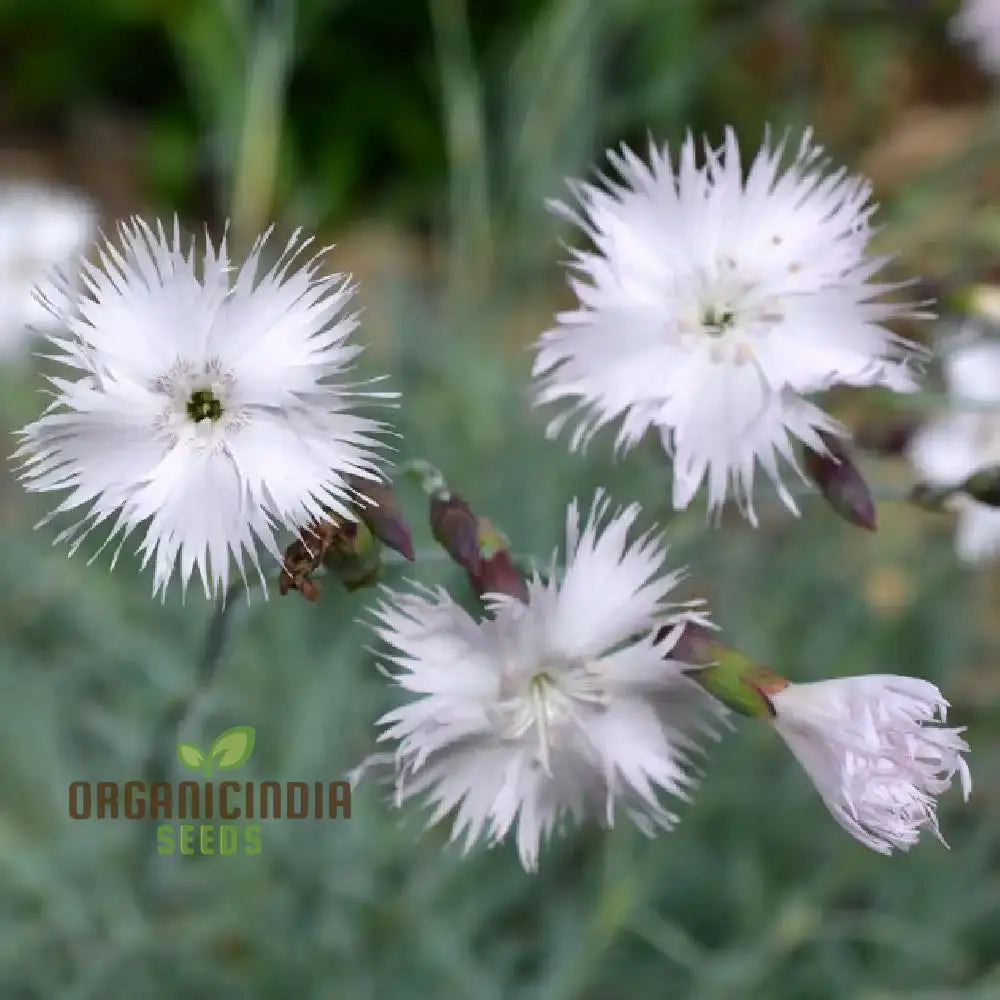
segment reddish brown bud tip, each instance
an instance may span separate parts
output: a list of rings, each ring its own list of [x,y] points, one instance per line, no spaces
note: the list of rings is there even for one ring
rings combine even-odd
[[[412,562],[415,558],[411,534],[403,516],[402,511],[394,492],[389,484],[354,481],[352,484],[356,490],[370,500],[370,504],[363,505],[359,511],[359,515],[374,536]]]
[[[843,442],[832,435],[821,431],[820,436],[828,450],[828,454],[821,454],[808,448],[804,449],[803,461],[806,471],[834,511],[847,521],[870,531],[876,531],[876,512],[874,502],[866,482],[852,460]]]
[[[368,522],[369,527],[373,534],[385,544],[402,555],[409,561],[415,562],[415,555],[411,535],[406,525],[402,523],[390,523],[378,525]]]
[[[500,550],[490,557],[482,559],[480,572],[472,577],[474,586],[480,596],[487,593],[505,594],[527,604],[528,599],[528,590],[526,581],[506,550]]]
[[[431,498],[429,508],[429,519],[433,537],[449,554],[453,560],[474,576],[480,572],[481,561],[477,518],[464,500],[454,494],[450,494],[446,500],[435,496]]]

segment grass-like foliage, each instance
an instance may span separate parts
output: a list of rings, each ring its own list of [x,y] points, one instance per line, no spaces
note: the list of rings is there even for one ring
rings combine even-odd
[[[328,579],[318,603],[256,591],[232,598],[214,671],[201,663],[212,609],[195,587],[183,605],[176,587],[161,606],[127,547],[112,573],[95,536],[70,560],[50,529],[31,530],[48,506],[22,492],[10,473],[0,481],[0,994],[10,1000],[306,1000],[695,998],[699,1000],[985,1000],[1000,993],[1000,736],[996,568],[967,569],[956,561],[948,519],[884,499],[874,536],[839,520],[817,495],[802,496],[803,517],[791,518],[761,484],[759,530],[734,517],[710,528],[700,502],[680,515],[670,509],[669,470],[651,442],[615,462],[607,432],[582,456],[544,438],[545,417],[529,407],[530,342],[568,301],[557,266],[569,231],[543,207],[619,139],[682,139],[686,128],[718,138],[729,121],[755,146],[767,121],[777,130],[812,123],[842,161],[874,171],[884,209],[881,244],[950,289],[978,279],[988,261],[988,211],[971,219],[969,192],[1000,145],[988,87],[945,36],[947,12],[929,3],[714,4],[704,0],[534,0],[495,6],[465,1],[300,4],[296,21],[255,34],[283,5],[223,3],[130,6],[108,0],[90,6],[108,37],[150,36],[177,79],[170,101],[150,82],[147,175],[163,215],[183,203],[192,231],[204,225],[199,196],[213,205],[212,227],[232,209],[251,233],[265,215],[331,232],[333,265],[360,278],[362,373],[388,372],[403,401],[394,413],[400,459],[426,457],[525,554],[545,565],[560,539],[567,502],[605,486],[616,501],[642,503],[642,529],[658,524],[671,546],[670,564],[692,567],[681,598],[705,596],[729,642],[796,681],[870,672],[901,672],[936,682],[954,704],[951,723],[968,726],[976,788],[966,807],[955,789],[940,804],[947,851],[928,837],[912,852],[885,859],[845,836],[776,734],[747,720],[710,748],[705,777],[676,831],[649,841],[625,822],[608,835],[590,827],[548,845],[537,876],[523,873],[513,848],[445,849],[446,825],[423,834],[419,808],[393,809],[375,782],[354,793],[350,819],[262,820],[259,854],[159,854],[154,822],[71,818],[66,805],[71,781],[336,781],[374,749],[374,722],[399,696],[378,672],[367,620],[374,590],[346,591]],[[402,480],[396,490],[414,531],[416,564],[390,563],[381,581],[441,583],[475,607],[464,573],[437,554],[420,489]],[[43,361],[0,371],[0,418],[8,431],[38,415]],[[89,58],[74,32],[74,4],[48,11],[63,81]],[[860,460],[878,495],[899,494],[909,475],[901,459]],[[938,100],[938,120],[925,113],[926,144],[951,135],[942,153],[913,152],[906,109]],[[846,393],[830,405],[847,423],[883,419],[887,407]],[[30,76],[25,52],[10,67],[19,112],[31,119]],[[102,53],[109,74],[86,70],[98,104],[116,91],[118,56]],[[400,66],[379,39],[396,35],[395,16],[418,25]],[[28,46],[33,5],[14,4],[0,24]],[[939,116],[957,104],[984,125],[970,130]],[[367,184],[354,168],[399,157]],[[420,165],[409,181],[403,149]]]

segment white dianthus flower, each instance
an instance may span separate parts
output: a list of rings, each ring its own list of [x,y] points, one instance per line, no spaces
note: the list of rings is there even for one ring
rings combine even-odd
[[[489,617],[477,622],[442,591],[391,596],[377,611],[379,636],[397,651],[387,659],[396,666],[395,681],[415,699],[381,718],[382,740],[399,741],[394,759],[397,804],[424,793],[434,808],[428,826],[454,811],[451,840],[464,836],[466,849],[482,836],[495,845],[515,827],[519,856],[526,870],[535,870],[541,842],[568,819],[578,822],[590,815],[611,827],[617,801],[647,835],[673,826],[679,818],[660,800],[664,793],[686,800],[694,783],[689,758],[698,732],[712,733],[707,716],[721,711],[668,655],[688,620],[706,621],[696,602],[682,606],[666,601],[682,573],[662,573],[663,546],[648,533],[629,544],[626,537],[639,512],[635,504],[606,519],[607,501],[600,495],[582,531],[575,502],[568,511],[566,566],[561,580],[535,578],[528,583],[528,603],[496,596]]]
[[[791,685],[768,696],[776,714],[772,723],[805,769],[837,822],[861,843],[881,853],[890,854],[894,848],[906,851],[917,842],[924,827],[940,839],[935,798],[949,788],[953,777],[958,773],[965,799],[972,792],[969,767],[961,755],[969,750],[959,728],[942,728],[948,704],[936,686],[920,679],[891,675],[870,675]]]
[[[957,485],[980,469],[1000,463],[1000,342],[980,339],[963,340],[944,352],[943,365],[947,389],[953,401],[953,409],[931,421],[916,434],[908,449],[909,458],[923,479],[930,485],[944,487]],[[959,557],[970,564],[1000,554],[1000,510],[961,494],[949,502],[959,512],[955,544]]]
[[[257,275],[266,235],[258,240],[242,267],[231,268],[224,239],[216,249],[206,236],[204,254],[196,254],[194,240],[185,252],[176,222],[172,239],[137,219],[120,227],[120,247],[107,240],[100,245],[101,266],[84,263],[79,296],[64,282],[48,303],[64,330],[49,337],[59,352],[51,357],[72,369],[73,379],[51,378],[56,397],[43,416],[20,431],[21,478],[31,491],[70,490],[52,514],[86,507],[84,517],[58,537],[74,539],[71,551],[100,523],[112,522],[107,543],[120,536],[118,549],[137,527],[146,526],[140,550],[144,566],[155,556],[154,593],[165,590],[176,564],[184,587],[197,567],[207,595],[228,586],[231,555],[243,576],[245,554],[261,574],[258,544],[280,561],[275,532],[324,518],[324,509],[351,518],[349,475],[377,479],[376,451],[381,424],[350,412],[354,398],[373,395],[337,381],[362,349],[348,343],[356,318],[341,315],[354,290],[343,275],[318,276],[315,258],[296,268],[297,258],[308,243],[294,236],[271,271]]]
[[[53,318],[35,296],[35,287],[56,267],[70,273],[71,266],[92,240],[96,230],[98,212],[89,200],[73,192],[25,182],[13,182],[0,186],[0,355],[13,356],[29,341],[31,334],[51,325]]]
[[[952,18],[950,26],[953,37],[958,41],[971,44],[975,50],[978,61],[984,69],[993,74],[1000,74],[1000,2],[996,0],[964,0],[961,9]]]
[[[675,169],[669,149],[651,147],[648,165],[627,148],[607,154],[621,180],[573,186],[581,211],[557,202],[555,209],[578,224],[594,243],[594,251],[575,251],[571,283],[580,307],[558,315],[558,325],[540,337],[534,369],[538,402],[569,405],[549,426],[550,435],[579,417],[570,445],[576,449],[606,424],[621,419],[616,445],[621,451],[635,445],[650,427],[657,429],[674,466],[673,506],[684,509],[707,477],[709,509],[717,510],[730,492],[755,524],[751,490],[758,461],[791,511],[798,513],[794,500],[781,481],[777,458],[784,457],[797,471],[791,439],[825,454],[819,431],[845,435],[845,428],[804,397],[835,385],[883,385],[906,392],[916,388],[910,366],[917,349],[882,326],[884,320],[911,310],[880,299],[892,287],[871,281],[887,258],[868,256],[871,184],[843,169],[832,172],[807,132],[791,165],[782,170],[784,144],[764,143],[744,177],[736,135],[729,129],[722,149],[706,148],[704,165],[697,164],[694,138],[685,140]]]

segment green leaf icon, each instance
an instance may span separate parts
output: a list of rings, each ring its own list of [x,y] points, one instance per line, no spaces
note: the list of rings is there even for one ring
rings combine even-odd
[[[216,767],[220,769],[232,769],[240,766],[248,760],[253,750],[255,739],[255,731],[253,726],[244,725],[230,728],[217,737],[211,746],[210,756]]]
[[[178,743],[178,757],[180,761],[185,767],[196,770],[201,768],[206,758],[204,753],[200,748],[193,744],[189,743]]]

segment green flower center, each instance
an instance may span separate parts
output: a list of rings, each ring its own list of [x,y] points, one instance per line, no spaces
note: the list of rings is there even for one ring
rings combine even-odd
[[[704,331],[710,335],[721,336],[735,324],[736,316],[735,311],[731,309],[718,309],[714,307],[708,307],[702,314],[701,321]]]
[[[196,424],[206,419],[217,421],[221,416],[223,411],[221,402],[210,389],[199,389],[194,391],[186,405],[187,414]]]

